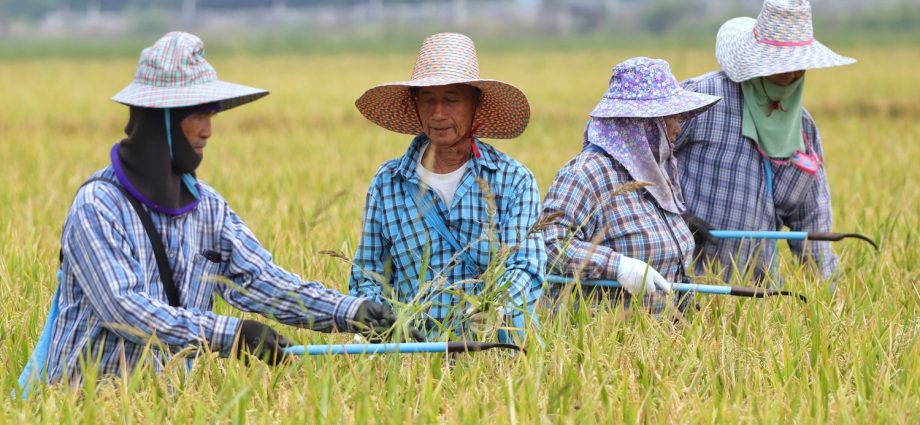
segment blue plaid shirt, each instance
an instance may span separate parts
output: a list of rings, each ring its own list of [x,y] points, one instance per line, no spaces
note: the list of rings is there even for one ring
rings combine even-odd
[[[476,295],[484,288],[479,274],[485,271],[495,252],[509,248],[514,250],[503,263],[504,270],[497,280],[497,284],[510,284],[508,292],[509,307],[515,315],[532,306],[541,295],[546,257],[540,233],[528,234],[539,214],[540,196],[534,176],[527,168],[489,145],[476,140],[482,157],[471,158],[458,186],[451,206],[447,206],[434,191],[421,184],[416,168],[421,148],[429,141],[421,134],[412,141],[406,154],[383,164],[374,176],[367,194],[362,233],[353,264],[350,282],[351,294],[385,302],[395,300],[404,303],[431,303],[426,319],[445,323],[465,308],[460,298],[446,289]],[[466,268],[462,257],[425,220],[421,207],[432,206],[462,247],[466,248],[474,264]],[[489,205],[477,179],[482,179],[494,197],[494,229],[490,230]],[[490,243],[489,232],[494,234],[493,240],[501,245]],[[425,283],[420,287],[423,270]],[[408,199],[419,195],[420,199]]]
[[[771,164],[774,193],[768,193],[763,159],[752,140],[743,137],[741,133],[743,98],[740,84],[731,81],[723,72],[713,72],[683,82],[684,89],[719,96],[724,99],[707,111],[684,125],[676,143],[679,175],[688,211],[710,223],[714,229],[737,230],[780,230],[785,226],[794,231],[830,231],[832,223],[831,201],[826,173],[823,166],[814,177],[790,165]],[[715,261],[724,266],[724,278],[729,278],[735,264],[745,270],[751,266],[756,276],[761,277],[768,273],[775,248],[775,241],[745,240],[722,240],[717,244],[704,243],[697,250],[702,257],[696,261],[696,271],[703,274],[708,262]],[[837,260],[829,242],[789,241],[789,247],[801,260],[818,264],[823,278],[833,276]],[[807,140],[818,155],[824,155],[817,127],[808,112],[803,110],[803,127]]]
[[[543,231],[552,272],[569,276],[579,276],[584,279],[616,279],[620,259],[623,255],[644,261],[670,282],[683,282],[695,243],[686,224],[680,216],[663,210],[651,195],[642,190],[613,195],[621,185],[634,181],[626,169],[596,145],[589,145],[562,167],[551,186],[544,201],[543,216],[558,215]],[[641,302],[654,313],[659,313],[665,306],[666,298],[657,294],[649,294]],[[619,296],[621,291],[606,291],[609,296]],[[630,304],[630,297],[624,294],[626,305]],[[553,295],[558,293],[558,287],[554,287]],[[602,301],[598,296],[594,301]]]
[[[167,302],[150,242],[139,218],[127,199],[112,183],[96,181],[86,185],[78,191],[65,222],[62,240],[63,261],[59,295],[60,314],[56,322],[47,363],[49,382],[56,382],[66,376],[73,382],[81,380],[80,358],[100,359],[100,375],[130,370],[141,358],[145,345],[155,339],[173,349],[210,344],[211,349],[225,356],[229,354],[240,322],[239,318],[214,314],[211,310],[215,293],[240,310],[260,313],[284,323],[322,331],[347,330],[361,300],[301,279],[274,264],[271,256],[221,196],[204,184],[200,185],[201,202],[194,210],[179,216],[171,216],[151,211],[151,218],[163,241],[180,297],[181,308],[171,307]],[[158,370],[165,360],[163,352],[155,349],[147,360]],[[117,181],[112,168],[108,167],[93,176]],[[225,276],[229,282],[216,281],[212,276]],[[213,250],[209,258],[202,254]]]

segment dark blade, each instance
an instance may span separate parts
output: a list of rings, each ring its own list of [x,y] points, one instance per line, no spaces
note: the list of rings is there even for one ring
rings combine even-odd
[[[794,292],[782,290],[779,291],[770,289],[731,286],[731,295],[756,298],[761,298],[773,296],[793,296],[805,303],[809,302],[805,296]]]
[[[477,352],[495,348],[508,349],[519,351],[526,354],[526,350],[514,344],[484,342],[462,341],[455,341],[453,342],[447,342],[447,352],[452,353],[456,353]]]
[[[879,252],[879,248],[875,241],[864,235],[857,233],[844,233],[822,232],[807,232],[807,240],[832,241],[839,241],[845,238],[853,238],[862,240],[871,244]]]

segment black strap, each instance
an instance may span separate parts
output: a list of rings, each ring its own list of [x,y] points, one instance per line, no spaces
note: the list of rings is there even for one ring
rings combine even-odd
[[[100,177],[96,177],[88,180],[81,185],[81,188],[89,183],[97,181],[107,182],[117,187],[120,191],[131,204],[140,219],[145,231],[152,246],[164,291],[170,306],[176,307],[180,306],[180,300],[178,291],[173,280],[172,271],[170,267],[163,243],[153,224],[150,214],[141,204],[138,200],[131,195],[121,184],[116,181],[109,179]],[[63,262],[63,253],[61,250],[60,258]]]

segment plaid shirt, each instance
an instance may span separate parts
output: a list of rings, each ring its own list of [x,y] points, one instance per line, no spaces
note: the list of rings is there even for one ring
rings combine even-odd
[[[612,195],[621,185],[634,181],[625,168],[597,146],[589,145],[561,168],[550,188],[544,202],[543,215],[562,214],[543,230],[552,272],[571,276],[578,275],[583,279],[616,279],[621,255],[643,260],[670,282],[683,282],[695,242],[686,224],[680,216],[663,210],[648,193],[642,190]],[[654,294],[645,296],[643,304],[656,314],[665,306],[663,297]],[[610,296],[618,296],[621,291],[604,291]],[[554,287],[551,295],[555,296],[560,288]],[[625,296],[626,306],[631,301]]]
[[[679,175],[686,204],[690,212],[708,222],[714,229],[737,230],[779,230],[786,226],[795,231],[830,231],[832,222],[831,200],[824,166],[813,177],[791,165],[772,165],[774,193],[768,193],[763,159],[752,141],[743,137],[741,133],[743,98],[740,84],[730,81],[723,72],[714,72],[682,82],[685,89],[723,97],[722,101],[706,112],[684,125],[676,143]],[[716,244],[705,243],[697,249],[702,258],[696,261],[696,271],[703,274],[707,261],[716,260],[725,267],[724,278],[728,279],[736,263],[744,270],[752,266],[756,276],[761,277],[769,270],[775,247],[775,241],[745,240],[723,240]],[[837,261],[829,242],[788,241],[789,247],[800,259],[817,262],[824,278],[832,277]],[[803,127],[807,140],[818,155],[823,156],[820,135],[810,115],[803,109]]]
[[[80,357],[100,358],[99,374],[116,373],[131,369],[140,359],[152,335],[173,349],[206,344],[224,356],[229,354],[240,322],[240,318],[217,315],[211,311],[213,297],[216,292],[231,305],[243,311],[260,313],[288,324],[326,331],[337,329],[347,330],[361,300],[301,279],[273,264],[271,256],[219,194],[204,184],[200,185],[201,202],[193,211],[177,217],[151,212],[151,218],[163,241],[180,297],[180,309],[168,304],[149,239],[137,214],[123,194],[111,183],[95,181],[80,189],[65,221],[62,243],[63,259],[59,296],[60,314],[55,324],[47,365],[49,382],[57,382],[66,375],[72,382],[81,379]],[[156,349],[148,360],[158,371],[165,360],[162,352]],[[114,181],[117,177],[109,167],[93,175]],[[225,276],[231,283],[216,282],[211,276]],[[220,258],[211,253],[206,259],[205,251],[214,251]]]
[[[443,322],[457,318],[456,314],[465,307],[459,297],[445,290],[450,289],[474,295],[483,290],[483,282],[478,279],[496,252],[509,248],[514,250],[503,263],[503,272],[497,279],[497,284],[510,284],[508,294],[511,310],[516,314],[531,306],[541,296],[546,256],[542,238],[539,234],[528,234],[539,213],[540,197],[534,176],[527,168],[489,145],[476,140],[482,157],[471,159],[453,198],[453,205],[449,207],[429,188],[421,184],[416,168],[421,147],[429,141],[422,133],[414,139],[405,155],[383,164],[374,176],[367,194],[362,235],[355,255],[350,282],[351,294],[385,302],[396,300],[403,303],[431,303],[426,319]],[[420,206],[432,206],[459,243],[469,252],[475,273],[464,267],[463,257],[426,222]],[[476,178],[483,180],[495,198],[494,229],[490,230],[489,204]],[[420,289],[421,273],[425,265],[425,289]],[[489,231],[494,234],[493,241],[500,242],[501,246],[490,244]],[[418,187],[425,187],[418,200],[408,198],[418,196]]]

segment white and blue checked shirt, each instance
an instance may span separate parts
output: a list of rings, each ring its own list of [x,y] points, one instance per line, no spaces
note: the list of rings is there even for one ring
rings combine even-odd
[[[243,311],[260,313],[284,323],[324,331],[352,329],[347,322],[353,319],[361,299],[344,295],[314,282],[307,282],[275,265],[270,254],[218,193],[202,183],[199,187],[201,202],[194,210],[177,217],[150,211],[151,218],[163,242],[180,297],[180,309],[168,304],[150,242],[137,214],[120,190],[109,182],[95,181],[87,184],[78,191],[65,222],[62,243],[63,258],[59,297],[60,314],[54,327],[47,368],[49,382],[56,382],[65,377],[76,383],[81,379],[81,358],[100,359],[99,374],[115,374],[130,370],[139,360],[152,335],[172,349],[210,344],[211,349],[225,356],[229,354],[240,322],[239,318],[214,314],[211,310],[214,295],[218,294],[231,305]],[[154,350],[149,361],[157,371],[166,359],[162,351]],[[117,181],[112,168],[108,167],[92,176]],[[211,276],[225,276],[229,282],[215,281]]]
[[[471,159],[457,189],[451,206],[447,206],[431,189],[421,184],[416,169],[421,147],[429,141],[422,133],[415,138],[404,156],[383,163],[369,186],[363,220],[363,232],[355,255],[350,282],[351,294],[385,302],[396,300],[403,303],[431,303],[426,318],[454,328],[453,321],[464,307],[459,297],[446,291],[449,287],[467,294],[478,294],[484,287],[479,274],[485,271],[496,250],[510,247],[515,250],[503,263],[504,271],[496,282],[510,284],[508,295],[511,305],[504,305],[516,313],[532,306],[541,295],[546,257],[543,241],[539,233],[528,234],[540,211],[540,196],[534,176],[526,167],[487,144],[476,140],[482,157]],[[427,225],[421,208],[431,204],[461,246],[468,248],[476,272],[466,270],[461,256],[432,228]],[[492,245],[488,236],[490,220],[485,194],[476,179],[482,179],[495,197],[494,238],[502,246]],[[426,290],[420,288],[423,256],[427,248],[429,253],[425,272]],[[417,187],[425,187],[417,203],[408,197],[419,196]]]
[[[830,231],[832,223],[831,201],[826,173],[823,166],[813,177],[791,165],[772,165],[774,194],[768,191],[763,160],[753,141],[741,136],[743,95],[739,84],[731,81],[723,72],[713,72],[682,82],[683,87],[688,90],[723,97],[722,101],[684,125],[675,145],[680,181],[688,210],[710,224],[713,229],[736,230],[780,230],[785,226],[794,231]],[[696,273],[703,273],[708,262],[715,261],[724,266],[724,278],[728,278],[737,264],[743,272],[752,267],[756,277],[768,275],[776,242],[755,240],[722,240],[717,244],[705,243],[697,247],[697,253],[702,255],[696,261]],[[824,278],[832,277],[838,260],[829,242],[788,241],[790,249],[803,261],[817,263]],[[803,110],[803,128],[807,139],[817,154],[823,157],[821,140],[816,126],[808,112]]]
[[[642,190],[613,195],[622,185],[635,181],[625,168],[599,147],[591,144],[561,168],[549,189],[543,207],[543,216],[559,215],[543,231],[552,272],[568,276],[578,275],[583,279],[616,279],[621,256],[625,255],[646,262],[670,282],[684,282],[694,246],[693,237],[681,216],[663,210],[651,195]],[[656,294],[645,294],[641,304],[655,314],[660,313],[667,304],[667,298]],[[623,296],[626,307],[632,304],[631,297],[620,291],[600,291],[610,297]],[[557,296],[560,288],[556,286],[550,292],[551,296]],[[602,297],[594,297],[595,304],[603,301]],[[681,301],[680,297],[674,297],[673,301]]]

